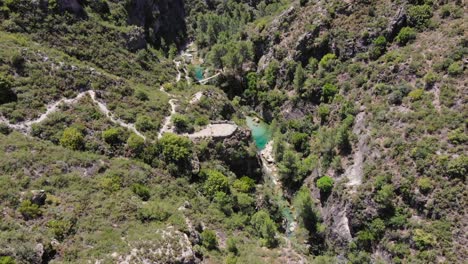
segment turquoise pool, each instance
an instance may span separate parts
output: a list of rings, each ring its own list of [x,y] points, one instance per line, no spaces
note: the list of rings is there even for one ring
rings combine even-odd
[[[251,129],[252,135],[252,137],[256,145],[259,150],[263,150],[269,141],[271,137],[271,132],[268,124],[260,120],[257,122],[256,118],[248,116],[246,119],[247,126]]]

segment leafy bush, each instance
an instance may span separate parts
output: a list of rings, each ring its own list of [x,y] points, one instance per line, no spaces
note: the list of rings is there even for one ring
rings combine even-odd
[[[18,100],[17,99],[16,94],[11,90],[12,86],[11,82],[5,77],[4,76],[0,74],[0,105],[6,103],[14,101]]]
[[[424,5],[414,5],[408,8],[408,20],[410,25],[420,29],[426,27],[428,23],[428,21],[432,16],[432,7],[426,4]]]
[[[376,59],[380,57],[385,51],[386,49],[387,41],[385,37],[384,36],[380,36],[373,41],[373,46],[370,50],[369,55],[371,59]]]
[[[409,98],[413,101],[416,101],[421,99],[424,93],[424,90],[422,89],[416,89],[412,91],[408,94]]]
[[[398,44],[402,46],[406,45],[409,42],[415,39],[416,37],[416,32],[413,28],[409,27],[403,27],[398,34],[395,39]]]
[[[182,133],[189,132],[189,130],[190,126],[188,118],[184,115],[178,114],[174,114],[172,118],[172,121],[174,125],[176,130],[178,133]]]
[[[167,220],[171,215],[169,208],[166,206],[157,202],[150,202],[146,204],[145,204],[138,210],[137,217],[140,221],[144,222],[159,221],[161,222]]]
[[[229,182],[227,177],[220,172],[216,170],[204,170],[203,173],[207,177],[204,184],[204,190],[207,195],[211,197],[212,197],[218,192],[223,192],[227,193],[229,186]]]
[[[326,70],[331,70],[333,66],[335,66],[337,62],[337,58],[335,54],[333,54],[329,53],[329,54],[324,55],[320,61],[319,64],[320,67]]]
[[[121,129],[117,128],[111,128],[102,132],[102,136],[104,140],[106,143],[114,145],[120,143],[121,141],[120,137],[122,133]]]
[[[192,151],[192,142],[186,137],[179,136],[171,133],[165,133],[159,141],[159,145],[161,146],[162,150],[162,154],[165,160],[172,162],[187,161],[191,157]]]
[[[150,196],[150,190],[147,186],[140,184],[137,183],[137,184],[132,185],[132,191],[137,195],[144,201],[145,201],[149,200]]]
[[[233,184],[233,187],[239,191],[244,193],[248,193],[252,191],[255,187],[255,181],[252,179],[246,176],[244,176],[239,179],[235,180]]]
[[[269,214],[266,211],[262,210],[253,215],[251,221],[253,228],[257,235],[261,237],[264,245],[271,248],[276,246],[277,244],[276,236],[277,230],[276,226],[272,219],[271,219]]]
[[[421,192],[426,194],[427,193],[433,188],[433,184],[430,178],[425,177],[421,177],[423,178],[418,179],[417,185]]]
[[[77,128],[71,127],[65,129],[62,136],[60,140],[60,144],[64,147],[74,150],[79,150],[83,149],[84,145],[84,136]]]
[[[65,236],[67,236],[72,226],[72,224],[70,221],[62,220],[52,220],[47,223],[47,226],[50,231],[51,230],[54,235],[55,238],[61,241],[63,240]]]
[[[424,81],[426,82],[426,86],[427,88],[431,88],[439,79],[439,76],[435,73],[431,71],[424,76]]]
[[[42,215],[42,211],[37,204],[33,204],[30,200],[24,200],[20,205],[18,209],[19,211],[26,220],[29,220],[34,219],[41,216]]]
[[[136,121],[135,126],[138,130],[144,132],[156,129],[157,127],[151,119],[151,118],[145,115],[140,115],[142,116],[138,116]]]
[[[330,177],[328,176],[324,176],[318,179],[316,184],[318,188],[319,188],[321,192],[325,193],[329,193],[332,189],[334,184],[334,180]]]
[[[328,83],[327,83],[323,86],[322,90],[322,94],[321,101],[324,102],[330,102],[338,91],[338,89],[335,85]]]
[[[8,256],[0,256],[0,264],[16,264],[15,260],[12,257]]]
[[[453,144],[461,145],[467,142],[468,142],[468,136],[466,132],[465,134],[464,128],[460,128],[455,130],[454,130],[449,133],[448,136],[449,141]]]
[[[215,232],[211,230],[204,230],[201,234],[202,245],[206,248],[210,250],[216,249],[218,246],[217,237]]]
[[[145,142],[143,138],[137,135],[132,133],[127,140],[127,148],[135,155],[139,155],[143,150],[145,146]]]
[[[449,162],[447,166],[447,171],[448,175],[454,178],[457,177],[464,179],[466,176],[468,172],[468,156],[464,155],[460,156],[449,161]]]
[[[456,76],[461,74],[462,72],[463,74],[463,67],[461,63],[459,62],[454,62],[449,66],[447,70],[449,75]]]
[[[412,237],[415,244],[418,249],[426,249],[436,245],[437,242],[435,236],[431,235],[433,234],[428,233],[421,229],[415,229],[413,232],[413,237]]]

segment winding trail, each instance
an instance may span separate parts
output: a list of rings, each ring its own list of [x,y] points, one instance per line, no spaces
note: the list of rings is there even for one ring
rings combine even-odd
[[[10,123],[5,117],[0,116],[0,122],[12,129],[17,130],[25,134],[30,134],[33,125],[40,123],[47,119],[50,115],[58,111],[61,105],[72,105],[78,103],[84,96],[89,95],[93,102],[97,105],[100,112],[102,113],[113,123],[126,128],[130,130],[145,140],[148,139],[131,123],[127,123],[117,117],[110,111],[105,103],[98,100],[94,89],[79,93],[75,98],[68,99],[64,98],[59,100],[46,106],[47,111],[35,119],[14,124]],[[227,122],[226,123],[212,124],[208,125],[200,131],[189,134],[182,134],[192,139],[211,137],[218,138],[228,137],[237,131],[237,125]],[[172,118],[176,111],[178,101],[175,96],[169,93],[161,85],[160,90],[171,98],[169,101],[171,108],[170,114],[165,117],[161,128],[158,133],[158,138],[161,138],[164,133],[175,133],[172,124]],[[174,81],[177,83],[182,79],[182,73],[180,70],[181,65],[189,59],[190,64],[193,59],[193,55],[187,51],[194,45],[191,42],[180,54],[181,62],[175,59],[172,61],[176,64],[177,74]],[[199,101],[203,94],[198,91],[189,103],[193,104]],[[183,67],[186,81],[190,85],[191,81],[187,67]],[[205,83],[221,74],[217,72],[214,76],[198,81],[200,83]]]

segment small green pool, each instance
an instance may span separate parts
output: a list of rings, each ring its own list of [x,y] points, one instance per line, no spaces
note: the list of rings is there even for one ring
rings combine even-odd
[[[263,150],[269,141],[271,137],[271,132],[268,124],[256,118],[248,116],[246,119],[247,126],[251,129],[252,135],[252,137],[256,145],[259,150]]]
[[[203,79],[203,68],[199,66],[196,66],[195,69],[195,76],[198,81]]]

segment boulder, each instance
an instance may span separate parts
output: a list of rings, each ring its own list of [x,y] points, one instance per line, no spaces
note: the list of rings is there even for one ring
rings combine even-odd
[[[44,190],[34,190],[30,192],[32,193],[32,195],[31,199],[30,199],[32,203],[40,206],[44,205],[47,197],[47,195]]]

